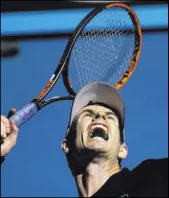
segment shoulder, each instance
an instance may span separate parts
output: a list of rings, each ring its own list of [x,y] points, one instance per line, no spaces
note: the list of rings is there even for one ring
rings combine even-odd
[[[141,163],[135,168],[134,167],[133,171],[144,169],[147,170],[145,169],[150,170],[159,170],[159,168],[167,168],[168,170],[168,158],[164,158],[160,159],[150,159],[146,160]]]
[[[131,171],[131,177],[132,181],[131,194],[135,195],[139,195],[139,197],[145,196],[148,197],[155,197],[157,196],[162,197],[160,196],[164,197],[168,196],[168,158],[164,158],[162,159],[150,159],[146,160],[141,163],[135,168]]]
[[[157,177],[158,178],[159,176],[167,179],[168,177],[168,158],[164,158],[160,159],[150,159],[146,160],[141,163],[135,168],[132,170],[133,174],[138,176],[139,175],[141,177],[146,177],[153,178]]]

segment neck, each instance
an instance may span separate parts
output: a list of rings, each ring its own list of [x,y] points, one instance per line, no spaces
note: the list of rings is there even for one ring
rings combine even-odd
[[[119,172],[120,172],[120,167],[117,161],[113,163],[110,161],[106,161],[98,162],[94,161],[96,162],[90,162],[86,168],[86,169],[82,174],[75,176],[75,178],[78,190],[81,197],[89,197],[91,196],[98,191],[111,176]]]

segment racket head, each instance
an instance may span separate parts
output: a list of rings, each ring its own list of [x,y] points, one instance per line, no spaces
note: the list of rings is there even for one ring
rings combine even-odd
[[[67,90],[71,95],[75,96],[78,91],[87,84],[93,82],[103,82],[113,86],[118,90],[122,88],[126,83],[132,75],[137,65],[140,56],[142,43],[142,33],[141,28],[138,17],[134,11],[128,6],[122,3],[112,3],[100,8],[95,9],[88,14],[77,27],[69,43],[68,42],[69,53],[62,73],[63,81]]]
[[[39,105],[40,103],[53,87],[62,73],[63,81],[65,86],[71,97],[70,98],[74,97],[79,90],[87,84],[93,82],[103,82],[113,86],[117,89],[121,89],[126,83],[134,72],[140,56],[142,41],[142,34],[140,24],[136,14],[130,7],[122,3],[114,3],[101,7],[103,8],[96,8],[87,15],[76,28],[72,36],[69,40],[58,66],[50,79],[46,85],[38,95],[31,101]],[[64,97],[58,97],[55,99],[51,100],[52,102],[60,100]],[[48,104],[51,103],[49,99]],[[130,48],[130,54],[128,53]]]

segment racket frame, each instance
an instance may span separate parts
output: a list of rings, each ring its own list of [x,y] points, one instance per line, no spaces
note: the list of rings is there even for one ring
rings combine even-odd
[[[126,83],[133,73],[135,69],[139,59],[141,50],[142,38],[142,34],[140,24],[136,14],[135,13],[130,7],[122,3],[113,3],[104,6],[101,8],[97,8],[93,10],[88,14],[86,16],[76,28],[72,36],[69,40],[66,47],[64,52],[56,69],[52,76],[46,85],[36,97],[29,103],[10,118],[11,119],[18,122],[18,126],[22,125],[24,123],[32,117],[41,109],[49,104],[57,101],[66,100],[73,100],[76,94],[73,89],[71,85],[71,82],[69,78],[69,70],[68,72],[69,66],[69,58],[75,42],[77,39],[79,34],[83,29],[88,22],[97,14],[104,9],[109,9],[113,7],[118,7],[122,8],[126,11],[127,11],[136,29],[135,46],[133,53],[133,59],[131,60],[129,65],[125,73],[118,83],[113,86],[117,89],[121,89]],[[65,87],[70,95],[68,96],[60,97],[62,96],[53,97],[53,98],[42,101],[45,97],[50,91],[56,83],[59,78],[62,73],[63,84],[64,82]]]
[[[118,90],[122,88],[126,83],[132,75],[134,71],[135,70],[140,56],[142,44],[142,33],[141,28],[138,17],[137,16],[133,10],[127,5],[122,3],[110,3],[112,4],[105,5],[100,8],[93,9],[89,14],[88,13],[76,28],[72,36],[69,40],[60,61],[58,66],[49,81],[39,94],[36,97],[36,98],[31,101],[36,104],[37,104],[38,109],[40,109],[47,105],[56,101],[63,100],[73,100],[76,94],[71,85],[71,81],[69,77],[69,58],[75,42],[77,39],[79,34],[90,20],[96,15],[104,9],[109,9],[115,7],[119,7],[125,10],[129,15],[132,21],[135,28],[136,28],[135,41],[135,45],[133,53],[133,57],[127,69],[122,77],[114,86]],[[64,83],[66,89],[70,95],[65,97],[55,97],[51,99],[41,102],[50,91],[56,83],[59,78],[62,73],[63,84]]]

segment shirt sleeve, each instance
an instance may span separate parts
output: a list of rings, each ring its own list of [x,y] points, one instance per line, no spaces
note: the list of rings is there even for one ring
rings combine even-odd
[[[153,195],[153,196],[158,194],[159,195],[163,197],[169,196],[168,195],[168,158],[164,158],[160,159],[149,159],[144,161],[134,169],[133,168],[134,181],[140,183],[143,187],[146,192],[150,195],[154,194]]]
[[[166,180],[168,183],[168,158],[164,158],[160,159],[149,159],[142,162],[136,169],[141,169],[145,172],[150,176],[152,176],[152,177],[156,175],[157,178],[158,176],[160,180]]]

